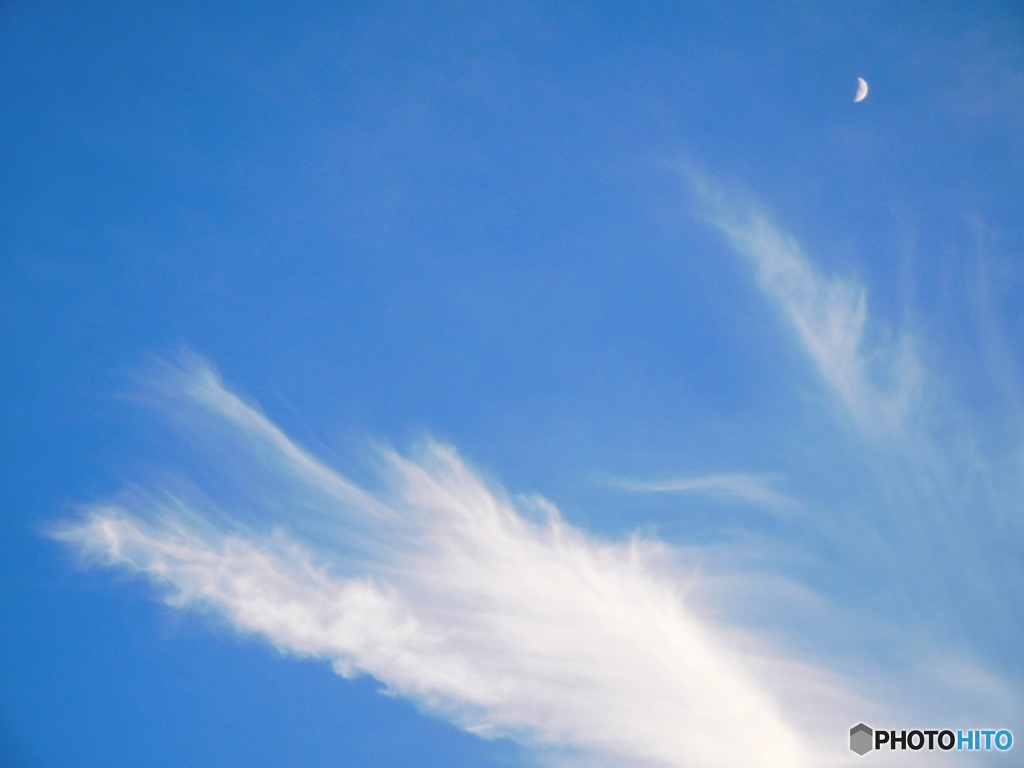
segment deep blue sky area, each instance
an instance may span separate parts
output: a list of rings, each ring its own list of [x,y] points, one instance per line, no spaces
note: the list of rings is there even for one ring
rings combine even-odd
[[[278,636],[246,628],[212,603],[188,611],[162,601],[182,585],[139,566],[106,569],[49,535],[55,525],[133,489],[188,481],[227,506],[245,497],[245,440],[230,455],[200,427],[182,426],[138,393],[156,360],[202,357],[289,437],[349,478],[374,486],[374,444],[414,452],[430,438],[450,444],[493,485],[550,499],[570,526],[601,543],[649,536],[677,552],[684,572],[710,572],[739,587],[715,620],[768,636],[791,657],[852,678],[867,668],[948,702],[958,717],[1004,717],[1020,738],[1022,600],[1024,360],[1024,12],[1018,2],[934,3],[239,3],[5,2],[0,10],[0,765],[16,768],[151,766],[523,766],[594,753],[617,765],[698,764],[593,744],[487,709],[503,737],[475,736],[457,696],[414,692],[366,664],[352,680],[331,673],[332,654],[300,653]],[[973,698],[926,687],[940,658],[958,663]],[[879,693],[881,712],[931,706],[906,691]],[[816,594],[814,605],[783,589],[760,611],[775,576]],[[284,501],[266,527],[302,527]],[[871,655],[879,648],[924,649],[915,661]],[[867,99],[854,104],[858,76],[871,84]],[[941,595],[955,593],[962,604],[944,614]]]

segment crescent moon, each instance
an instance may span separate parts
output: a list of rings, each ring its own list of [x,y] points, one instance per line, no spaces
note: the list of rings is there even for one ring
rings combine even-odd
[[[854,100],[855,103],[859,103],[865,99],[868,93],[868,83],[862,78],[858,77],[858,87],[856,96]]]

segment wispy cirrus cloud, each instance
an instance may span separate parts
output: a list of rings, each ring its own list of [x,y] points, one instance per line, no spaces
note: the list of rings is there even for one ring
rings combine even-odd
[[[922,372],[910,338],[904,335],[894,342],[866,344],[867,290],[852,279],[823,275],[808,258],[796,238],[776,225],[756,204],[728,197],[708,182],[693,175],[692,184],[700,200],[700,214],[726,237],[733,248],[753,265],[759,286],[780,310],[827,384],[862,428],[874,432],[899,430],[918,393]]]
[[[688,476],[656,480],[611,479],[607,481],[608,485],[624,490],[639,493],[670,493],[689,494],[773,508],[789,507],[797,504],[796,500],[785,494],[778,491],[773,487],[774,477],[766,474],[738,473],[723,473],[699,476]]]
[[[812,689],[818,673],[774,655],[757,641],[708,619],[686,595],[693,584],[665,546],[638,538],[615,544],[594,539],[566,523],[551,504],[541,499],[514,499],[481,480],[449,447],[429,442],[414,458],[383,451],[382,487],[370,492],[300,448],[256,408],[229,391],[209,366],[193,359],[184,365],[163,367],[158,386],[172,409],[190,411],[201,427],[236,440],[232,460],[247,462],[261,483],[246,502],[264,511],[243,521],[210,503],[159,490],[85,508],[80,518],[63,522],[52,533],[95,562],[136,572],[160,586],[171,606],[212,611],[239,632],[260,636],[285,653],[329,661],[341,675],[370,674],[392,691],[481,735],[510,735],[532,745],[568,748],[606,764],[665,766],[817,766],[814,738],[799,727],[800,708],[786,691]],[[813,711],[827,696],[801,705]],[[284,516],[278,510],[302,499]]]
[[[475,473],[450,447],[429,442],[411,456],[381,449],[373,483],[355,481],[296,443],[257,407],[228,389],[210,365],[196,357],[159,367],[152,382],[160,407],[195,430],[213,471],[231,479],[216,501],[169,485],[87,507],[52,532],[94,562],[136,572],[160,587],[170,605],[215,614],[239,632],[261,637],[286,654],[329,661],[340,675],[371,674],[389,690],[482,736],[509,736],[539,748],[567,748],[590,764],[667,766],[822,766],[850,756],[834,741],[850,724],[874,711],[906,720],[905,712],[969,713],[1017,710],[1014,683],[1004,684],[1006,638],[1019,637],[1020,615],[1006,595],[1020,594],[1019,528],[1008,500],[1021,483],[992,476],[968,429],[943,428],[944,443],[932,439],[936,426],[907,418],[919,404],[924,374],[909,339],[871,338],[865,289],[852,280],[822,275],[795,240],[753,205],[735,203],[702,186],[704,215],[751,266],[763,292],[779,309],[823,380],[863,432],[843,430],[835,459],[824,449],[797,501],[776,489],[774,474],[730,473],[608,483],[640,493],[677,493],[767,508],[799,507],[783,526],[757,527],[706,547],[669,547],[649,539],[606,542],[574,528],[544,499],[513,497]],[[856,670],[856,685],[829,675],[825,669]],[[786,655],[756,630],[790,642]],[[890,701],[888,707],[856,697],[866,691]],[[795,663],[792,647],[815,663]]]
[[[763,296],[776,307],[834,397],[859,430],[838,436],[821,450],[809,472],[805,503],[817,543],[810,551],[829,552],[843,561],[842,567],[823,559],[807,573],[831,605],[829,623],[845,622],[864,647],[873,646],[877,690],[901,707],[928,709],[944,699],[952,712],[1020,712],[1017,638],[1021,625],[1022,571],[1008,552],[1024,541],[1018,517],[1009,511],[1005,499],[1019,487],[1018,479],[1003,471],[1008,459],[986,442],[989,435],[949,393],[941,371],[926,370],[916,354],[918,342],[908,333],[885,333],[884,321],[868,316],[867,289],[853,278],[822,273],[796,238],[774,222],[758,203],[690,173],[699,216],[722,234],[733,252],[749,264]],[[883,680],[896,675],[919,680],[915,703]],[[780,566],[782,540],[760,540],[754,547]],[[1000,680],[1007,682],[987,688],[985,701],[965,680]],[[935,674],[940,667],[970,669],[970,674]],[[835,662],[846,665],[859,655],[855,652]],[[824,496],[809,492],[812,485],[825,490]]]

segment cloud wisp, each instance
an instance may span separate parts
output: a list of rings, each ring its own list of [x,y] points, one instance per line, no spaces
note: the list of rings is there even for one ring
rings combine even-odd
[[[627,491],[639,493],[670,493],[689,494],[771,508],[782,508],[797,505],[796,500],[772,488],[772,477],[768,475],[737,472],[673,478],[662,480],[641,480],[615,479],[608,481],[607,485]]]
[[[733,248],[753,265],[760,288],[781,311],[825,381],[859,425],[869,432],[893,433],[899,431],[918,391],[922,372],[909,338],[904,336],[894,343],[865,345],[867,313],[866,290],[851,279],[825,276],[816,269],[793,236],[777,227],[756,205],[736,205],[705,181],[694,178],[692,185],[700,199],[701,215],[726,237]]]
[[[801,734],[782,688],[815,673],[772,656],[754,641],[712,621],[688,598],[688,579],[665,545],[638,539],[613,544],[591,538],[565,522],[551,504],[538,498],[516,499],[484,482],[448,447],[430,442],[411,458],[383,450],[381,488],[369,491],[333,470],[294,443],[260,411],[226,389],[211,367],[194,360],[162,369],[159,387],[174,409],[187,411],[210,432],[235,439],[260,484],[246,503],[263,511],[242,521],[211,501],[197,501],[167,492],[139,493],[116,502],[93,505],[52,532],[96,563],[131,570],[159,585],[170,605],[213,612],[240,633],[262,637],[284,653],[329,661],[340,675],[370,674],[390,690],[483,736],[509,736],[538,747],[569,748],[603,764],[666,766],[808,766],[817,764],[813,745]],[[267,502],[268,481],[279,503]]]

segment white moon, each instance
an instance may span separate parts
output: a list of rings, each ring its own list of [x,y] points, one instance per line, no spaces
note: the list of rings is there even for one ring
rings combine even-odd
[[[868,93],[868,83],[862,78],[858,77],[858,87],[856,96],[853,102],[857,103],[863,101],[866,97]]]

